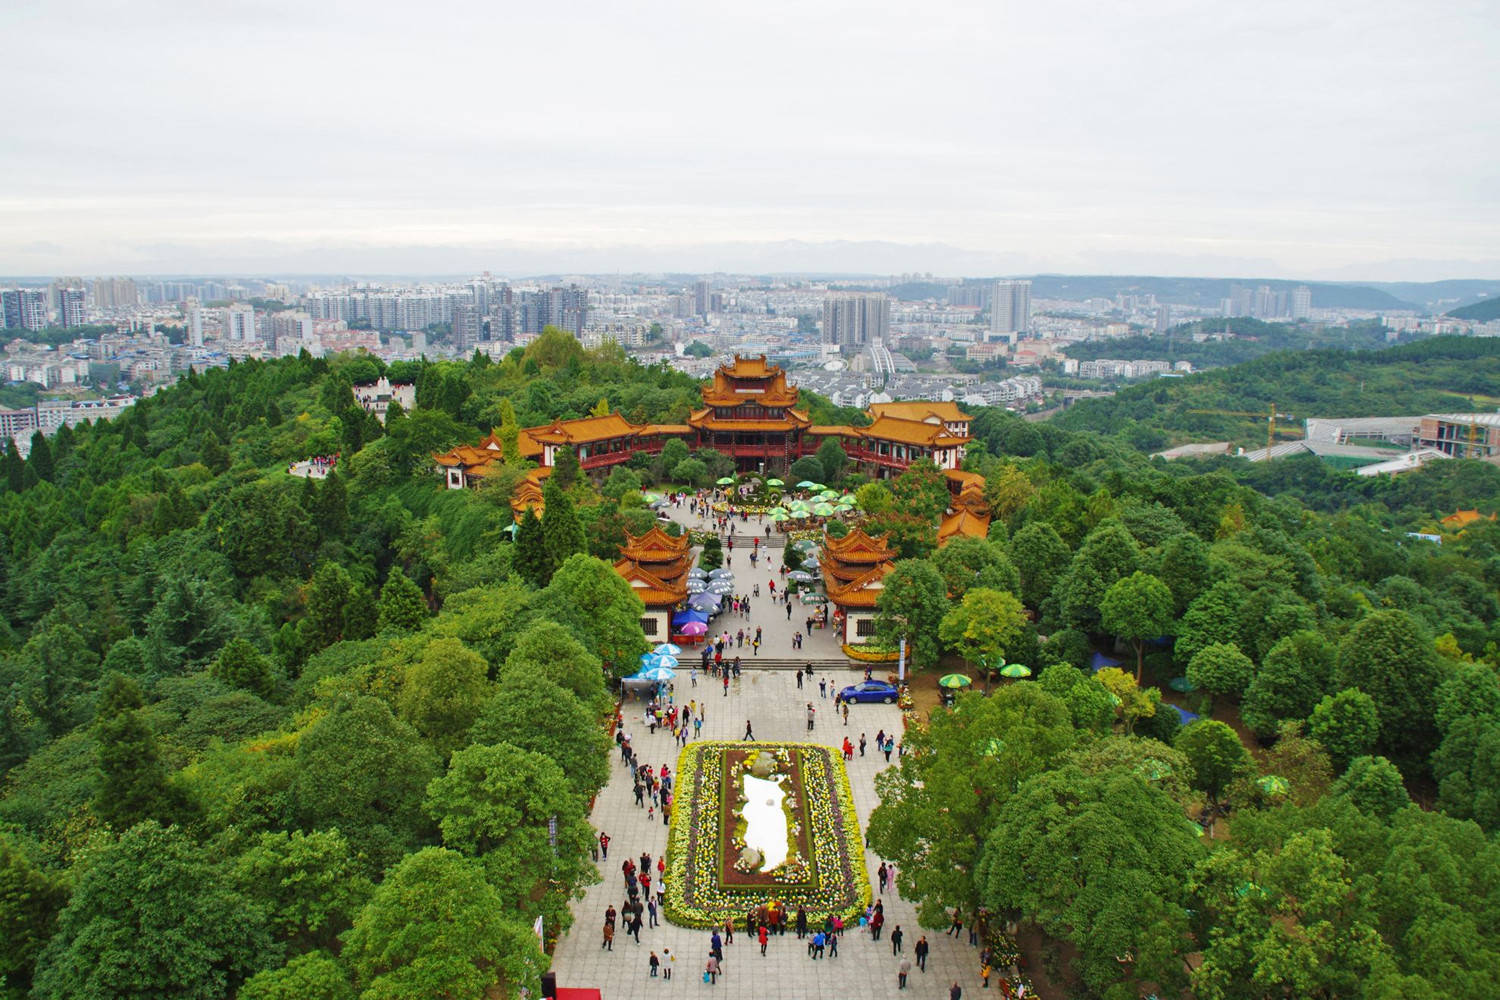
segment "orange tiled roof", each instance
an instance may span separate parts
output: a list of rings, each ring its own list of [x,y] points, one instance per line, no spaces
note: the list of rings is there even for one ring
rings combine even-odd
[[[468,467],[483,466],[495,461],[502,461],[502,456],[496,451],[485,449],[470,445],[459,445],[448,452],[433,455],[434,461],[441,465],[450,467],[459,466]]]
[[[814,436],[831,437],[852,437],[858,435],[862,429],[847,425],[814,425],[808,428],[808,433]]]
[[[752,357],[736,355],[731,363],[720,366],[716,373],[722,372],[731,377],[740,378],[763,378],[783,374],[783,370],[778,366],[769,363],[765,354]]]
[[[692,429],[688,424],[647,424],[641,426],[638,432],[640,436],[684,436],[690,434]]]
[[[972,439],[967,436],[950,435],[942,424],[882,415],[877,417],[869,427],[859,429],[859,433],[864,437],[926,447],[945,447],[966,443]]]
[[[871,404],[868,408],[869,414],[874,418],[888,416],[909,420],[924,421],[933,416],[942,421],[955,423],[971,421],[973,417],[962,412],[956,403],[948,401],[907,400],[892,402]]]
[[[859,577],[845,585],[828,587],[828,599],[837,606],[848,607],[874,608],[878,602],[884,576],[894,568],[891,562],[883,562]]]
[[[614,564],[615,571],[630,584],[634,593],[648,606],[675,606],[687,597],[686,582],[675,583],[664,580],[629,559],[622,559]]]
[[[531,459],[541,456],[544,452],[544,448],[541,442],[532,437],[528,430],[522,428],[518,433],[518,451],[521,457]]]
[[[943,471],[946,478],[960,486],[960,491],[971,486],[977,487],[982,491],[985,485],[985,478],[979,474],[959,469],[945,469]]]
[[[1486,519],[1475,509],[1465,510],[1461,509],[1452,514],[1441,519],[1441,523],[1451,528],[1462,528],[1476,521]],[[1495,515],[1491,514],[1488,519],[1495,520]]]
[[[640,426],[631,424],[617,413],[612,413],[605,416],[580,418],[572,420],[554,420],[552,424],[539,427],[527,428],[526,433],[537,441],[552,444],[578,444],[615,438],[635,436],[640,430]]]
[[[971,537],[986,538],[991,520],[990,516],[976,514],[966,509],[960,509],[954,513],[946,516],[941,520],[938,531],[939,548],[956,537]]]
[[[891,553],[888,543],[889,531],[877,537],[869,535],[861,528],[855,528],[842,538],[825,535],[823,543],[824,550],[833,557],[845,562],[862,562],[881,561],[888,558]]]
[[[689,553],[690,542],[686,533],[676,538],[669,535],[659,527],[655,526],[639,536],[626,535],[626,543],[621,546],[622,557],[644,562],[672,562]]]

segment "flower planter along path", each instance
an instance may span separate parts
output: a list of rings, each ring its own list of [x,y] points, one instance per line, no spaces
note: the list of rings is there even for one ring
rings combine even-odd
[[[841,755],[827,747],[806,743],[701,742],[687,746],[678,762],[678,799],[667,849],[666,917],[675,924],[700,928],[718,925],[731,918],[741,925],[748,910],[776,902],[785,904],[791,914],[803,906],[812,922],[821,924],[825,915],[836,914],[853,925],[871,900],[871,886],[863,863],[864,850],[852,794]],[[769,764],[763,777],[778,776],[785,796],[784,815],[771,820],[785,823],[791,850],[787,862],[769,871],[744,859],[757,853],[744,821],[743,775],[752,774],[755,763]]]

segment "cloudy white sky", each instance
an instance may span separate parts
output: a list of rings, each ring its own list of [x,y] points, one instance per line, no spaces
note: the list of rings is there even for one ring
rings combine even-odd
[[[360,0],[9,0],[0,6],[9,114],[0,136],[0,273],[568,270],[837,268],[983,274],[1040,270],[1414,279],[1500,276],[1500,7],[1492,0],[1261,0],[1247,2],[1014,0],[880,4],[810,0],[522,3]]]

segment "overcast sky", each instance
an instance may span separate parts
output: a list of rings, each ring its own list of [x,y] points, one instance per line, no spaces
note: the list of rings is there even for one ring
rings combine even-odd
[[[381,0],[9,0],[0,6],[0,37],[6,37],[6,126],[0,130],[0,273],[410,271],[682,270],[831,268],[982,273],[1045,271],[1372,278],[1500,277],[1500,4],[1451,0],[1258,0],[1254,3],[1040,0],[880,4],[799,0],[748,2],[392,3]]]

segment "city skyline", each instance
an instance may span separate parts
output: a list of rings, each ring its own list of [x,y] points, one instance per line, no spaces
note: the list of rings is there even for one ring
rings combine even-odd
[[[0,17],[10,36],[69,38],[65,63],[51,46],[20,46],[12,78],[17,107],[48,108],[46,127],[12,128],[0,142],[0,274],[175,273],[751,271],[1236,274],[1314,280],[1423,280],[1500,275],[1493,81],[1488,59],[1500,27],[1482,4],[1268,4],[1207,9],[1173,0],[1112,10],[1083,4],[852,11],[824,2],[746,11],[671,4],[647,12],[594,3],[581,10],[423,8],[427,32],[397,5],[299,7],[275,0],[209,11],[174,0],[128,8],[89,2],[10,7]],[[557,45],[503,44],[513,38],[556,39]]]

